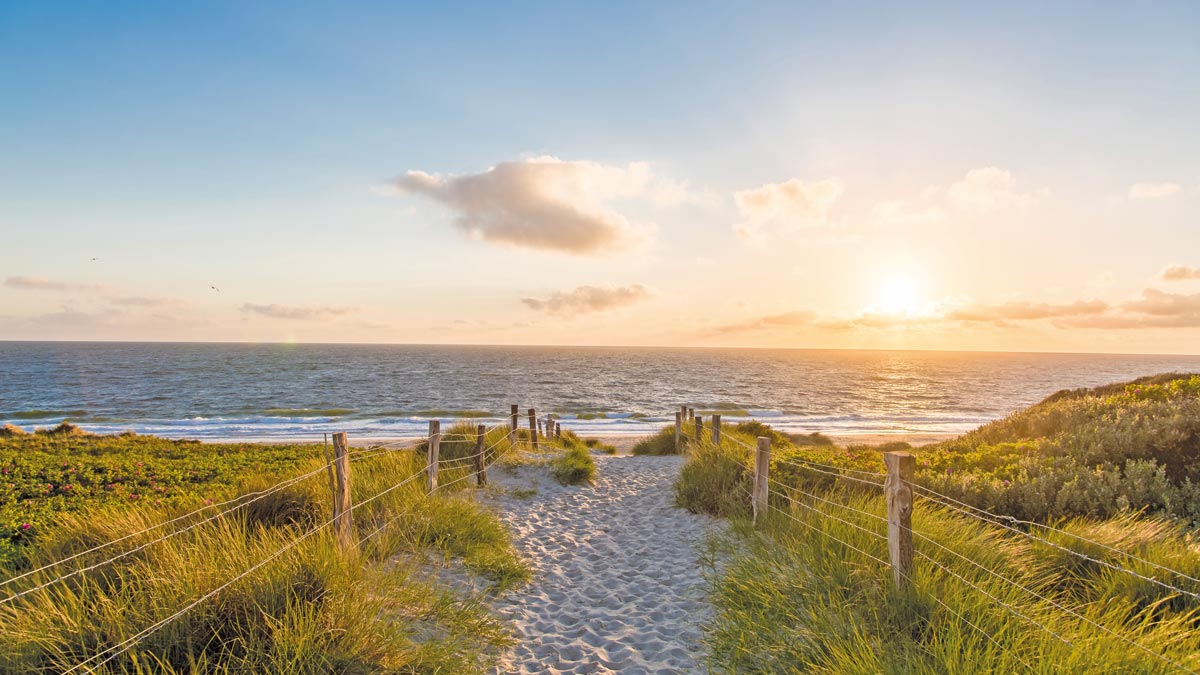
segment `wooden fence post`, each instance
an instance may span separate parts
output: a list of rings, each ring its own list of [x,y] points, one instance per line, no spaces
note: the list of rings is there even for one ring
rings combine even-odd
[[[688,420],[690,421],[694,419],[695,415],[695,409],[691,407],[687,407],[687,412]]]
[[[702,416],[697,415],[695,419],[696,444],[699,445],[702,441],[703,429],[703,425]]]
[[[682,421],[683,413],[680,411],[675,411],[675,450],[676,454],[682,454]]]
[[[884,486],[887,508],[889,553],[895,582],[898,587],[903,589],[909,585],[913,570],[913,546],[911,520],[913,501],[911,482],[913,478],[915,462],[914,457],[906,452],[884,452],[884,460],[887,471]]]
[[[711,434],[712,442],[715,446],[719,446],[721,442],[721,416],[718,414],[713,414],[711,418],[712,429]]]
[[[340,546],[347,551],[355,546],[355,541],[353,533],[350,470],[347,437],[346,432],[338,432],[333,434],[333,444],[335,485],[333,509],[335,534]]]
[[[515,450],[517,446],[517,431],[519,423],[519,409],[518,404],[511,404],[510,413],[510,420],[509,437],[510,449]]]
[[[428,449],[426,475],[426,484],[427,492],[431,493],[437,488],[441,433],[439,420],[430,420],[427,441]]]
[[[766,437],[757,437],[757,451],[755,457],[755,465],[754,488],[752,497],[753,515],[753,520],[756,525],[764,518],[768,507],[769,481],[770,439]]]
[[[528,408],[528,419],[531,437],[531,443],[532,447],[535,451],[539,449],[536,413],[534,408]]]
[[[478,487],[486,484],[486,464],[484,455],[485,447],[486,426],[480,423],[477,428],[475,459],[475,464],[477,483]]]
[[[680,408],[681,418],[683,422],[686,422],[688,418],[688,407],[685,405],[681,405]]]

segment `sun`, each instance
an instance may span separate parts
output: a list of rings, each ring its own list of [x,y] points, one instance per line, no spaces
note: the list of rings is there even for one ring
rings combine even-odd
[[[920,310],[921,300],[917,285],[911,278],[900,276],[894,276],[882,280],[879,285],[877,306],[885,313],[894,314],[915,314]]]

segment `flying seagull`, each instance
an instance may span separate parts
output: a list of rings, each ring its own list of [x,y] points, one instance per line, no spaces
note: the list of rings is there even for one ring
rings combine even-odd
[[[210,286],[211,289],[217,292],[220,292],[220,289],[215,286]]]
[[[97,257],[93,257],[90,259],[94,262],[101,260]]]

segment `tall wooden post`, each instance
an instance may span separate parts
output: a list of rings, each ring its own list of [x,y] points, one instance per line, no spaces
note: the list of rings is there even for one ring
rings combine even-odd
[[[754,487],[752,498],[754,524],[758,524],[764,517],[768,507],[769,483],[770,439],[766,437],[757,437],[757,451],[755,457],[755,464]]]
[[[556,439],[561,440],[562,434],[561,423],[557,422],[554,422],[554,427],[555,435]]]
[[[531,437],[531,443],[532,447],[535,451],[539,449],[536,413],[534,408],[528,408],[528,419]]]
[[[914,473],[915,461],[913,456],[906,452],[884,452],[884,460],[887,471],[884,487],[887,508],[889,553],[895,582],[900,589],[907,587],[912,577],[913,567],[913,546],[911,520],[913,505],[912,482]]]
[[[517,431],[519,423],[519,408],[517,404],[512,404],[510,410],[510,420],[509,437],[510,449],[515,450],[517,446]]]
[[[680,411],[675,411],[675,450],[676,454],[682,454],[682,431],[683,413]]]
[[[695,416],[695,429],[696,436],[695,438],[697,446],[702,442],[703,430],[703,425],[702,416]]]
[[[427,440],[428,450],[426,474],[427,479],[426,484],[427,492],[432,492],[437,488],[438,482],[438,470],[441,434],[439,420],[430,420]]]
[[[352,549],[355,545],[355,540],[353,532],[351,490],[350,481],[350,470],[347,435],[344,431],[333,434],[333,443],[335,486],[333,508],[334,520],[333,525],[336,538],[343,549]]]
[[[718,413],[711,416],[711,423],[712,427],[711,434],[712,442],[715,446],[719,446],[721,442],[721,417]]]
[[[685,405],[681,405],[680,410],[682,421],[686,422],[688,418],[688,407]]]
[[[486,464],[484,455],[485,445],[486,427],[482,423],[477,426],[475,458],[475,469],[478,487],[486,484]]]

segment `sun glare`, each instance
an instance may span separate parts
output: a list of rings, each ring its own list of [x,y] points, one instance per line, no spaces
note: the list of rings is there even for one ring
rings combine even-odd
[[[899,276],[884,279],[879,285],[877,306],[885,313],[898,314],[913,314],[918,312],[920,308],[920,299],[917,287],[911,278]]]

